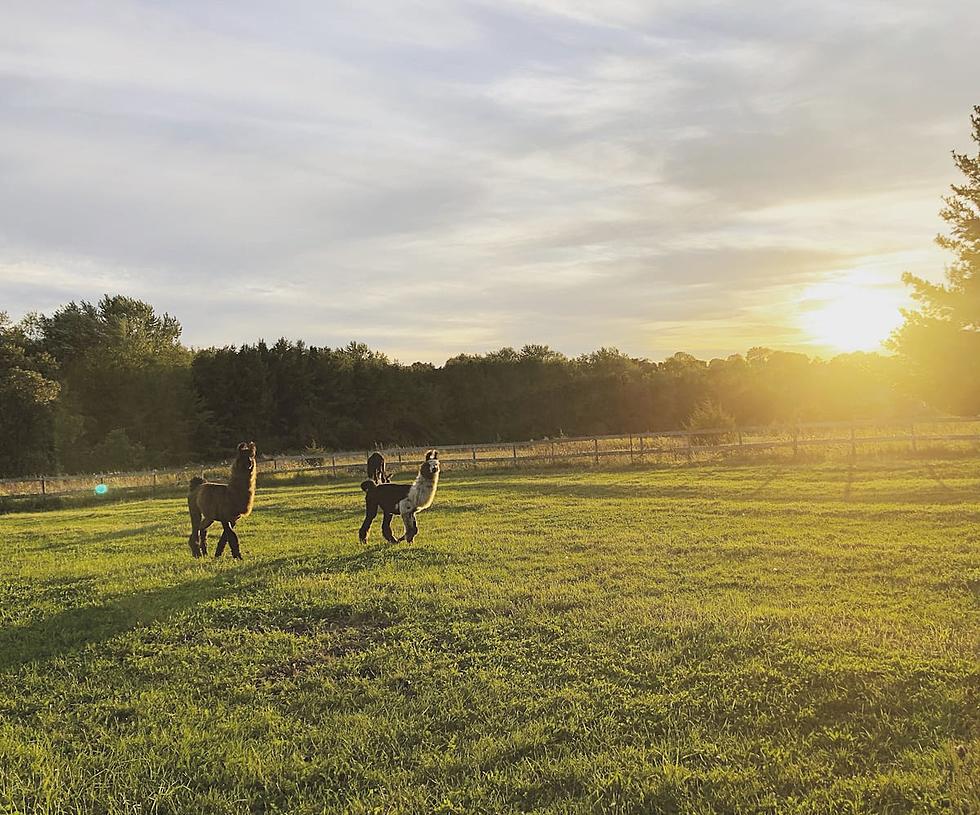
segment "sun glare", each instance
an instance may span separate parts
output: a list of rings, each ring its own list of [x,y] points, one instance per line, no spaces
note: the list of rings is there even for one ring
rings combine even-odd
[[[882,344],[903,321],[900,309],[907,301],[904,291],[892,284],[870,283],[857,280],[846,280],[817,284],[808,288],[800,302],[800,326],[813,344],[823,346],[838,352],[873,351],[882,350]]]

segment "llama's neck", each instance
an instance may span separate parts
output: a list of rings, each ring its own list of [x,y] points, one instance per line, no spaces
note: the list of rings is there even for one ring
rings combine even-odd
[[[428,478],[419,473],[411,487],[408,498],[416,510],[422,510],[428,508],[433,502],[436,491],[439,475],[436,471],[431,479]]]
[[[231,474],[228,485],[229,491],[235,498],[237,504],[243,516],[249,515],[253,507],[256,482],[257,467],[253,466],[250,471],[236,461],[232,468]]]

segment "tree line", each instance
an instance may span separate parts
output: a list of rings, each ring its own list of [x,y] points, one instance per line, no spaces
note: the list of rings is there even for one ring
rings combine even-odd
[[[0,476],[152,467],[223,458],[242,439],[256,439],[264,452],[370,448],[376,446],[461,443],[781,422],[907,417],[933,412],[973,415],[980,413],[980,156],[952,154],[965,182],[953,186],[941,213],[950,230],[937,241],[954,255],[942,286],[907,275],[917,306],[890,340],[891,355],[853,353],[824,360],[763,347],[709,362],[681,352],[661,362],[632,357],[608,347],[572,359],[542,344],[453,357],[440,366],[423,363],[400,364],[358,342],[334,349],[288,341],[192,350],[182,345],[180,322],[142,301],[119,295],[65,305],[50,315],[31,314],[16,324],[0,311]],[[974,139],[980,146],[980,109],[972,117]]]
[[[285,340],[190,351],[180,343],[180,323],[139,300],[109,295],[97,303],[69,303],[49,316],[33,315],[15,325],[0,317],[0,473],[6,476],[39,472],[117,470],[221,459],[243,439],[257,439],[266,452],[436,443],[463,443],[711,426],[912,415],[928,409],[907,385],[905,357],[858,353],[825,360],[757,347],[745,354],[705,361],[681,352],[659,363],[606,349],[571,359],[541,344],[451,358],[442,366],[398,363],[358,342],[334,349]],[[932,398],[934,410],[948,407]]]

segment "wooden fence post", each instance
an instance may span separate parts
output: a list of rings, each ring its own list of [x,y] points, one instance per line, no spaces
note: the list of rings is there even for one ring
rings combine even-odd
[[[645,436],[641,435],[639,441],[639,455],[641,463],[644,463],[645,458],[644,447],[644,437]]]
[[[152,478],[152,492],[155,493],[157,486],[157,471],[153,469]]]
[[[513,464],[516,469],[518,465],[517,456],[517,452],[516,443],[514,443],[512,448],[513,452]]]
[[[738,432],[738,445],[741,446],[743,445],[743,437],[742,432],[740,429]]]
[[[634,464],[633,438],[632,433],[629,436],[629,445],[630,461],[631,465]]]
[[[475,446],[471,448],[472,466],[474,470],[477,468],[477,456]]]
[[[40,481],[41,493],[42,496],[46,496],[46,484],[45,477],[41,476],[39,480]]]
[[[596,466],[600,465],[599,464],[598,442],[598,438],[593,438],[594,450],[594,461]]]
[[[336,454],[332,455],[332,468],[333,476],[336,477],[337,473]]]
[[[685,434],[686,442],[686,457],[689,464],[692,460],[692,434],[689,432]]]
[[[551,463],[553,466],[556,462],[556,447],[554,442],[551,442]]]

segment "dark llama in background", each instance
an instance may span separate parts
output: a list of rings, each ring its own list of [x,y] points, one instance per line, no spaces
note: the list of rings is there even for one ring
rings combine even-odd
[[[188,500],[188,504],[192,525],[189,546],[194,557],[207,556],[207,529],[216,520],[222,523],[223,531],[215,551],[215,558],[222,556],[225,544],[229,544],[233,558],[241,559],[238,537],[233,528],[240,518],[249,515],[252,510],[256,483],[256,446],[254,442],[242,442],[238,446],[235,460],[232,465],[228,484],[209,482],[197,477],[191,479]]]
[[[382,533],[386,541],[393,544],[406,539],[410,544],[418,533],[417,513],[431,506],[436,492],[440,469],[437,450],[429,450],[420,466],[418,475],[411,485],[390,483],[378,484],[371,480],[366,480],[360,485],[366,494],[366,515],[359,532],[360,541],[365,544],[373,521],[379,510],[383,511]],[[405,535],[398,539],[394,538],[390,526],[392,518],[396,514],[401,516],[405,527]]]
[[[367,476],[375,485],[380,484],[390,483],[391,479],[390,475],[386,469],[386,464],[384,456],[379,452],[375,452],[370,454],[367,460]]]

